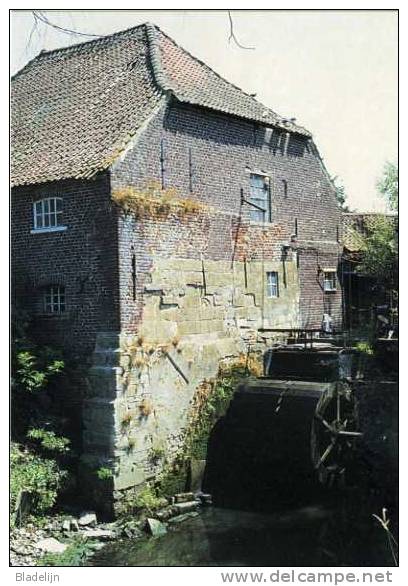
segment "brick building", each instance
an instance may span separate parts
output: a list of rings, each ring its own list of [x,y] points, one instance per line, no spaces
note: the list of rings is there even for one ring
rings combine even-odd
[[[161,461],[150,454],[165,453],[168,461],[180,447],[195,394],[202,383],[215,377],[220,364],[272,343],[277,328],[320,328],[324,314],[330,314],[335,327],[342,327],[342,294],[337,272],[340,253],[341,216],[332,186],[309,131],[283,118],[222,78],[175,43],[154,25],[146,24],[101,39],[40,54],[17,73],[12,82],[12,269],[14,298],[32,313],[36,335],[80,357],[89,368],[87,395],[83,409],[83,467],[94,468],[104,463],[113,466],[115,495],[142,484],[159,473]]]

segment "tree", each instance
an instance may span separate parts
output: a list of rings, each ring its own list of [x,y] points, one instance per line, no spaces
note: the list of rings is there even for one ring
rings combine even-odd
[[[386,199],[387,205],[390,211],[398,211],[398,167],[395,163],[387,162],[384,167],[383,174],[382,178],[377,182],[377,188],[381,195]]]
[[[380,289],[388,291],[396,291],[398,282],[398,240],[397,217],[380,214],[365,220],[365,234],[359,234],[361,253],[361,260],[357,270],[362,274],[372,277]],[[386,200],[388,208],[392,211],[398,210],[398,167],[394,164],[387,162],[384,167],[383,175],[377,184],[378,190]]]
[[[347,196],[345,192],[345,188],[343,184],[339,182],[338,176],[330,178],[335,189],[335,196],[340,208],[344,212],[351,212],[350,208],[346,204]]]
[[[361,237],[361,261],[358,266],[358,270],[360,273],[373,278],[379,288],[387,290],[393,290],[397,288],[398,278],[398,250],[396,226],[394,218],[387,216],[379,216],[371,218],[366,224],[367,233]]]

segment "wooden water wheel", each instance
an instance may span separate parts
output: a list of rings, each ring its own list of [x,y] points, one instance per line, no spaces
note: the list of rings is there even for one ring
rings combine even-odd
[[[350,481],[351,471],[355,463],[355,454],[358,440],[363,435],[358,429],[358,420],[357,403],[351,387],[347,382],[338,381],[327,389],[320,398],[317,404],[312,425],[311,436],[311,454],[313,466],[317,472],[319,481],[327,487],[344,486],[346,481]]]

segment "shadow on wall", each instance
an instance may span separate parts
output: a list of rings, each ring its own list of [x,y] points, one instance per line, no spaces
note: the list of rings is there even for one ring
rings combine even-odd
[[[259,149],[259,150],[266,146],[273,155],[279,154],[282,156],[303,157],[305,152],[309,152],[307,140],[299,136],[290,134],[285,131],[264,127],[260,124],[210,111],[200,110],[184,105],[182,112],[178,106],[170,106],[164,119],[164,128],[175,134],[182,132],[192,137],[224,145],[234,145]],[[190,116],[185,115],[190,112]]]
[[[290,135],[289,138],[286,152],[289,157],[303,157],[306,149],[307,149],[307,145],[306,141],[301,139],[293,135]]]

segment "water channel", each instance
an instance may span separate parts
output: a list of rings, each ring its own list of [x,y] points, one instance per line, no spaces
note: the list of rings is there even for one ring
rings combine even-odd
[[[106,546],[94,556],[89,564],[95,566],[266,566],[270,567],[283,566],[392,566],[392,559],[383,530],[377,526],[374,518],[367,514],[360,516],[338,507],[319,505],[311,505],[301,508],[272,513],[251,512],[209,507],[199,515],[171,528],[166,535],[155,538],[144,538],[136,541],[128,540]]]

